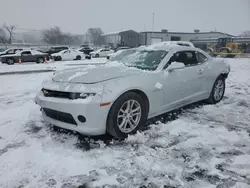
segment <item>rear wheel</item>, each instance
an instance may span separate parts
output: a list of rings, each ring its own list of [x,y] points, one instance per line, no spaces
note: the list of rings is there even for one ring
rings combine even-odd
[[[112,106],[108,115],[107,124],[107,132],[113,136],[117,138],[126,138],[129,134],[133,134],[135,133],[144,126],[147,119],[147,108],[142,98],[137,94],[133,92],[127,92],[118,98]]]
[[[43,57],[39,57],[39,59],[38,57],[36,63],[39,64],[44,63],[45,59]]]
[[[229,53],[230,53],[229,49],[221,49],[220,52],[221,54],[222,52],[221,57],[225,57],[224,58],[231,56],[230,55]]]
[[[206,101],[211,104],[215,104],[221,101],[224,95],[225,91],[226,84],[225,83],[225,78],[223,76],[219,76],[216,80],[213,86],[209,99]]]
[[[99,54],[96,54],[95,57],[98,58],[99,56]]]
[[[13,65],[15,62],[16,61],[12,58],[9,58],[6,60],[8,65]]]
[[[81,60],[81,56],[79,54],[76,58],[76,60]]]

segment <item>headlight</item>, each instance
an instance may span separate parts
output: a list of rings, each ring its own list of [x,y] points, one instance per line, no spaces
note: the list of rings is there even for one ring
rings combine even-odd
[[[42,88],[42,90],[41,90],[43,93],[45,97],[50,97],[61,98],[65,98],[73,100],[78,99],[85,99],[89,97],[92,97],[96,95],[96,93],[79,93],[69,92],[59,91],[55,91],[49,90]]]
[[[71,98],[76,99],[85,99],[89,97],[92,97],[96,95],[96,93],[72,93],[72,95],[73,97]]]

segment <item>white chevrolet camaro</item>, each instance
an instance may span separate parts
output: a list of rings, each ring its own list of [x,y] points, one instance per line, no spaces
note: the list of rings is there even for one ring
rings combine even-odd
[[[205,100],[213,104],[218,102],[223,98],[225,90],[225,81],[230,71],[230,66],[224,60],[211,58],[208,54],[197,48],[172,45],[165,45],[163,46],[151,46],[143,48],[118,59],[114,58],[105,65],[90,69],[79,68],[64,70],[55,74],[52,79],[44,82],[42,90],[37,95],[35,101],[41,108],[46,121],[54,125],[88,135],[99,135],[107,133],[119,138],[123,138],[140,130],[145,124],[145,120],[198,101]]]

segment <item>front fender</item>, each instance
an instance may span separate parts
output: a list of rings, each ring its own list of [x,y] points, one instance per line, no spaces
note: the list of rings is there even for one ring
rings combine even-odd
[[[152,113],[156,112],[163,103],[163,96],[164,94],[163,89],[157,89],[155,85],[156,85],[157,82],[161,82],[157,78],[152,75],[148,75],[144,77],[132,77],[132,79],[127,79],[123,80],[123,78],[118,79],[108,83],[104,85],[102,100],[102,103],[111,103],[111,105],[123,94],[129,91],[134,90],[138,90],[142,92],[147,96],[149,103],[149,114]],[[151,79],[146,79],[149,78]]]
[[[147,95],[147,91],[145,91],[142,87],[130,86],[118,85],[114,82],[104,86],[102,99],[102,103],[106,103],[109,102],[113,103],[114,102],[123,94],[129,91],[134,90],[139,90],[143,92]]]

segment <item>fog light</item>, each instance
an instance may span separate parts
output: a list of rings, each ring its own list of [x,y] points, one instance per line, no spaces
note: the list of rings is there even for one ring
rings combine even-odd
[[[81,123],[85,123],[86,122],[86,118],[84,116],[80,115],[79,114],[78,119]]]

